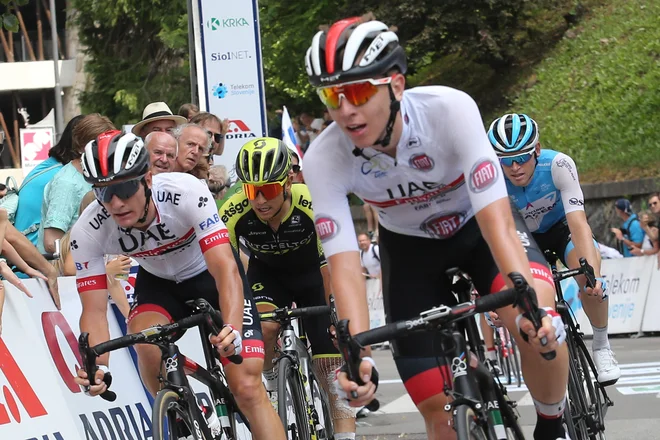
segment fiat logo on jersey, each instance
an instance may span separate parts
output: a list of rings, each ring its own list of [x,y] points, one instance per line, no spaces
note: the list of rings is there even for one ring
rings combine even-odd
[[[410,167],[423,171],[431,171],[434,167],[434,163],[433,159],[424,153],[416,154],[410,157],[409,162]]]
[[[462,224],[465,218],[465,213],[461,212],[455,212],[457,213],[443,214],[439,215],[435,214],[426,219],[421,225],[421,229],[428,234],[435,237],[444,239],[453,236],[458,230]]]
[[[332,238],[339,232],[339,227],[337,223],[334,219],[329,216],[322,215],[316,218],[315,224],[317,233],[322,242],[323,242]]]
[[[490,187],[497,179],[497,167],[493,161],[489,159],[482,159],[471,169],[469,182],[471,191],[476,193],[484,191]]]
[[[256,136],[254,132],[250,129],[248,125],[241,120],[230,120],[228,126],[226,137],[226,139],[242,139],[255,138]]]

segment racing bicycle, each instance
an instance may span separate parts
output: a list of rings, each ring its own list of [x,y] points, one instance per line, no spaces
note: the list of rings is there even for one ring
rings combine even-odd
[[[583,257],[579,259],[580,267],[561,271],[557,270],[557,256],[551,252],[545,252],[546,258],[551,264],[557,297],[556,310],[562,318],[566,329],[566,342],[569,354],[569,368],[568,401],[564,417],[569,435],[573,440],[605,440],[605,426],[604,421],[607,411],[613,404],[604,387],[597,379],[597,371],[584,341],[582,332],[570,304],[564,298],[561,284],[562,280],[579,275],[584,275],[586,279],[586,286],[593,287],[597,284],[593,269]]]
[[[451,306],[442,305],[423,312],[419,315],[408,320],[396,322],[354,335],[349,334],[348,320],[342,320],[338,323],[337,336],[340,350],[346,362],[349,378],[359,384],[364,384],[359,377],[360,352],[363,347],[421,332],[438,332],[441,341],[437,357],[444,357],[453,377],[444,379],[444,391],[453,401],[445,406],[445,410],[453,414],[453,424],[458,440],[480,440],[525,439],[512,407],[500,391],[491,372],[483,363],[484,356],[475,319],[474,315],[512,305],[521,309],[538,330],[541,325],[540,315],[535,292],[520,273],[508,274],[515,287],[472,300],[468,299],[471,288],[467,290],[468,300],[460,299],[459,305]],[[478,357],[469,351],[465,336],[466,331],[472,348],[482,353]],[[555,351],[542,354],[544,358],[550,360],[557,356]],[[377,370],[372,371],[372,380],[377,383]],[[459,286],[455,291],[464,292]],[[455,270],[449,273],[451,278]]]
[[[201,298],[185,303],[193,309],[192,315],[170,324],[153,326],[138,333],[130,334],[89,347],[89,333],[81,333],[79,340],[79,349],[81,356],[82,366],[90,379],[97,372],[96,358],[105,353],[139,344],[153,344],[160,348],[166,371],[166,378],[160,377],[163,387],[157,394],[152,407],[152,435],[154,440],[189,438],[196,440],[239,440],[237,435],[250,427],[246,417],[242,414],[226,382],[216,351],[207,338],[209,333],[218,334],[223,325],[221,315],[205,300]],[[199,328],[206,365],[206,369],[182,354],[175,343],[183,334],[185,330],[194,327]],[[209,387],[214,408],[200,408],[187,378],[187,374]],[[116,394],[108,389],[100,397],[113,402],[116,398]],[[242,363],[242,358],[239,354],[227,357],[232,362],[238,364]],[[112,382],[112,376],[106,372],[104,379],[109,388]],[[209,423],[215,412],[221,423]],[[212,430],[208,425],[214,425]]]
[[[310,353],[306,345],[298,335],[305,335],[302,323],[302,319],[330,313],[330,306],[323,305],[300,308],[278,308],[268,312],[259,313],[262,321],[272,321],[280,324],[280,332],[279,339],[282,347],[275,347],[279,354],[276,360],[278,371],[278,412],[289,440],[332,440],[334,436],[330,406],[324,383],[320,381],[313,367]],[[292,321],[297,318],[297,335]]]

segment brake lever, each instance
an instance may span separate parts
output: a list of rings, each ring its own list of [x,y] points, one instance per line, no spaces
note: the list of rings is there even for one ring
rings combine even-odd
[[[355,382],[360,386],[364,385],[364,381],[360,377],[359,372],[360,354],[361,348],[352,337],[349,330],[349,319],[344,319],[336,323],[337,340],[340,353],[341,353],[347,368],[347,373],[348,377],[351,381]],[[357,391],[351,391],[351,396],[354,400],[358,398]]]
[[[523,311],[523,316],[531,321],[536,331],[542,327],[541,320],[546,314],[544,310],[539,309],[536,295],[534,290],[520,273],[512,272],[509,276],[517,293],[517,297],[514,306],[521,308]],[[540,353],[545,360],[553,360],[556,356],[556,350],[544,353]],[[547,337],[543,336],[540,340],[542,346],[546,346],[548,343]],[[528,337],[525,333],[520,332],[523,339],[528,343]]]
[[[82,367],[87,374],[88,379],[91,385],[99,368],[96,364],[96,354],[90,349],[89,342],[89,333],[85,332],[82,332],[79,337],[79,350],[81,358]],[[105,400],[112,402],[116,400],[116,394],[115,392],[108,390],[112,383],[112,376],[109,372],[104,374],[103,382],[104,381],[108,389],[99,396]],[[88,392],[90,387],[84,387]]]
[[[579,260],[580,267],[582,269],[586,279],[586,286],[592,288],[596,288],[596,280],[594,270],[592,266],[588,264],[586,258],[582,257]]]

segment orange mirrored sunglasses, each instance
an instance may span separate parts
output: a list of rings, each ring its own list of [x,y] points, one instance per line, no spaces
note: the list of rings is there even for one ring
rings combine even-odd
[[[281,182],[269,183],[261,185],[256,185],[247,183],[243,183],[243,190],[249,200],[255,200],[260,192],[266,200],[271,200],[273,199],[283,192],[283,188],[286,180]]]
[[[342,97],[354,106],[360,106],[365,104],[377,93],[379,85],[386,85],[391,83],[393,76],[377,79],[369,79],[346,83],[317,89],[317,93],[325,106],[331,109],[339,109]]]

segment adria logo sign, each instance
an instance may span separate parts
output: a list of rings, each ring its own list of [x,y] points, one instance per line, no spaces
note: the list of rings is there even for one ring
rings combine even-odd
[[[242,139],[255,138],[256,136],[249,126],[241,120],[230,120],[229,123],[227,132],[226,139]]]
[[[5,403],[0,403],[0,426],[11,423],[9,413],[16,422],[21,423],[21,417],[19,408],[16,397],[31,419],[49,414],[45,408],[18,365],[2,338],[0,338],[0,370],[7,380],[8,384],[2,387],[2,393]]]

